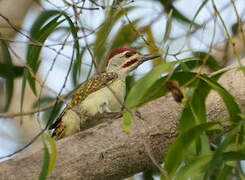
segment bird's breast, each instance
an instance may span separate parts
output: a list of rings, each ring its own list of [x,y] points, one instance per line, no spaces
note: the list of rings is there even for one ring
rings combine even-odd
[[[81,102],[80,107],[88,112],[90,115],[94,115],[101,111],[102,108],[105,108],[106,111],[115,112],[119,112],[124,101],[126,91],[125,82],[119,79],[117,80],[116,80],[107,86],[104,87],[99,90],[96,91],[87,96],[85,100]],[[106,107],[102,107],[103,104]]]

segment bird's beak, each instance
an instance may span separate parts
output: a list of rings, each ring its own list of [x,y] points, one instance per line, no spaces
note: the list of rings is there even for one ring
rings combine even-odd
[[[156,54],[149,54],[145,55],[141,55],[137,58],[139,62],[143,63],[143,62],[153,59],[160,57],[162,55]]]

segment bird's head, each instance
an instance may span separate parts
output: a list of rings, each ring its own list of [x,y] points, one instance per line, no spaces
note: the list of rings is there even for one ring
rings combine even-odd
[[[128,48],[118,48],[111,52],[110,56],[108,57],[106,69],[108,73],[112,71],[127,75],[127,74],[135,69],[141,64],[147,61],[161,56],[159,55],[150,54],[144,55],[140,53],[134,49]]]

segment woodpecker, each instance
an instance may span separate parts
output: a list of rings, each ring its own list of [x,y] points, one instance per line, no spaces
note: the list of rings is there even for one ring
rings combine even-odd
[[[108,113],[115,112],[120,112],[122,105],[124,101],[126,90],[126,85],[125,80],[128,74],[135,69],[141,64],[147,61],[161,56],[152,54],[144,55],[140,53],[134,49],[128,48],[118,48],[111,52],[107,60],[106,71],[102,73],[95,75],[90,79],[79,86],[72,100],[66,107],[60,115],[56,120],[50,127],[50,129],[54,129],[52,135],[55,140],[58,140],[67,136],[74,134],[79,131],[90,128],[99,122],[90,122],[92,117],[98,114]]]

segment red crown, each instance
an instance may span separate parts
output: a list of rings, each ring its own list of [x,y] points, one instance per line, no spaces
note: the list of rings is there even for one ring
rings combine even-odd
[[[130,48],[118,48],[114,50],[113,50],[109,56],[107,60],[106,67],[108,65],[110,60],[111,60],[111,58],[118,54],[119,54],[125,51],[130,51],[136,53],[140,53],[134,49]]]

